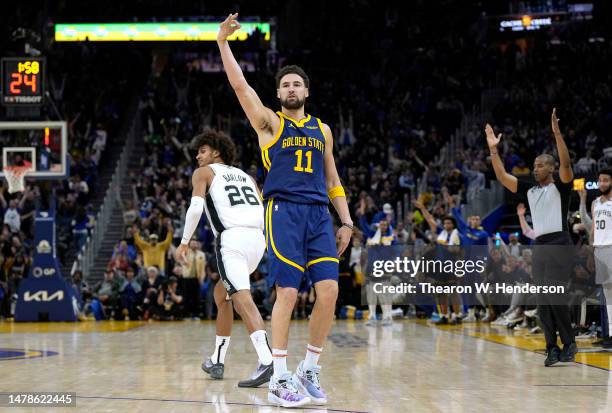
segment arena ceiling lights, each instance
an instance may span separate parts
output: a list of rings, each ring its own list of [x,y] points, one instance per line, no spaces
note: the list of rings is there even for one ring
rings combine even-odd
[[[149,41],[153,42],[166,41],[216,41],[219,24],[215,22],[199,23],[172,23],[164,22],[162,23],[97,23],[75,24],[55,24],[55,41],[61,42],[82,41]],[[270,23],[249,22],[241,23],[241,28],[227,39],[232,40],[244,41],[258,29],[263,34],[266,41],[270,41]]]

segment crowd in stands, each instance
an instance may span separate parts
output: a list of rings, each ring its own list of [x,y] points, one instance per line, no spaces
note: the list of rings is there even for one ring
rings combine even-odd
[[[13,314],[20,280],[28,276],[32,259],[34,236],[34,215],[37,208],[46,209],[50,207],[49,200],[54,199],[56,215],[56,251],[61,265],[67,264],[68,251],[80,251],[95,223],[95,212],[93,202],[96,193],[102,190],[98,184],[98,174],[104,162],[108,161],[107,148],[120,142],[120,129],[134,89],[128,83],[133,80],[131,71],[118,71],[108,67],[107,62],[112,60],[119,65],[123,62],[131,62],[133,68],[139,67],[138,56],[85,44],[80,44],[72,47],[55,45],[47,51],[49,94],[48,104],[42,108],[45,118],[52,120],[63,119],[68,124],[68,139],[69,177],[55,182],[37,182],[27,178],[24,192],[9,194],[6,182],[0,182],[0,215],[3,224],[0,236],[0,317],[7,317]]]

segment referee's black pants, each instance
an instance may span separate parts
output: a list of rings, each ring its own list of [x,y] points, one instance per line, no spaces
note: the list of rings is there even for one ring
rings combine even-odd
[[[573,267],[573,253],[574,249],[569,232],[561,231],[540,236],[536,239],[536,243],[533,250],[532,271],[534,282],[538,285],[563,286],[567,289]],[[570,310],[568,305],[569,299],[567,293],[561,294],[542,294],[537,295],[537,303],[538,315],[544,330],[547,352],[557,346],[557,330],[564,347],[576,341],[571,324]]]

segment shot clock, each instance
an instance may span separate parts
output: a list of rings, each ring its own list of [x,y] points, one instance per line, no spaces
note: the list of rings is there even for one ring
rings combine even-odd
[[[45,62],[44,58],[35,58],[26,57],[22,58],[2,58],[1,64],[2,68],[2,105],[27,106],[39,106],[44,102],[45,88],[44,78],[45,72]]]

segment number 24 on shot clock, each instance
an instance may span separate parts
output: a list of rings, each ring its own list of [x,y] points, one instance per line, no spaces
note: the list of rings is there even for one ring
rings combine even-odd
[[[44,58],[2,58],[2,103],[5,105],[18,105],[22,106],[35,105],[37,106],[42,104],[44,99],[44,84],[45,62]]]

